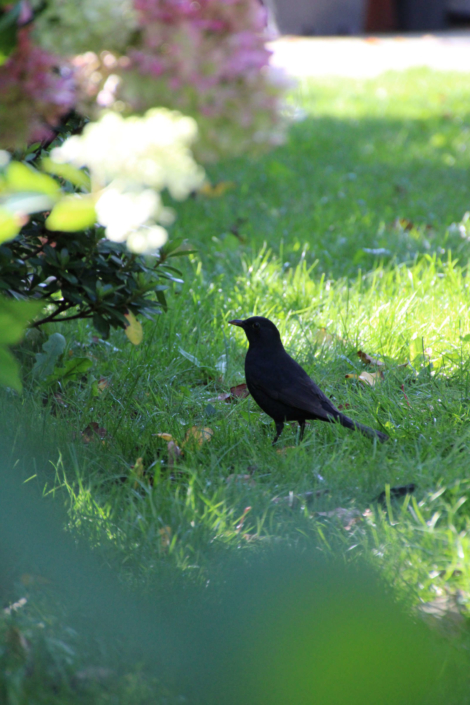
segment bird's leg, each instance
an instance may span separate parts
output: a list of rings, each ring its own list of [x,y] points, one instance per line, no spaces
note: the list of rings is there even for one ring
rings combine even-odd
[[[276,434],[273,440],[272,445],[274,445],[277,441],[282,432],[284,425],[283,421],[279,422],[275,421],[276,430]]]
[[[300,443],[303,439],[304,434],[305,430],[305,421],[299,421],[300,434],[299,435],[299,441]]]

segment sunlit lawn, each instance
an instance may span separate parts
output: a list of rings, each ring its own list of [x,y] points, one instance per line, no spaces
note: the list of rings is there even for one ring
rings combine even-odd
[[[182,574],[190,582],[204,581],[215,557],[233,549],[260,550],[263,541],[315,542],[323,552],[338,551],[351,560],[361,554],[387,576],[410,607],[459,592],[463,611],[470,594],[469,473],[470,432],[469,385],[470,324],[467,270],[470,232],[460,223],[470,203],[470,85],[467,77],[417,71],[369,81],[329,80],[301,85],[291,100],[298,118],[288,143],[255,163],[243,159],[209,168],[211,182],[234,182],[222,198],[197,197],[180,206],[173,236],[186,238],[198,252],[182,264],[184,282],[169,295],[170,311],[146,324],[143,344],[134,348],[120,331],[106,342],[92,343],[93,329],[88,324],[62,326],[71,353],[88,354],[95,363],[87,379],[45,396],[29,372],[35,350],[30,342],[23,347],[26,392],[21,399],[8,396],[8,427],[18,471],[67,504],[71,529],[117,549],[123,578],[149,590],[163,570]],[[287,348],[337,404],[347,405],[350,416],[390,434],[390,441],[382,446],[337,426],[312,422],[301,445],[295,428],[286,427],[276,449],[272,447],[273,425],[250,398],[231,403],[216,398],[244,380],[245,335],[226,321],[252,314],[270,316],[278,325]],[[367,369],[356,353],[360,349],[385,363],[384,377],[372,387],[344,377]],[[414,495],[383,508],[374,500],[387,487],[415,483]],[[82,432],[92,421],[105,431],[104,438],[84,443]],[[212,439],[199,445],[189,430],[194,426],[212,429]],[[170,434],[184,454],[170,457],[164,434]],[[107,381],[99,393],[95,384],[101,377]]]

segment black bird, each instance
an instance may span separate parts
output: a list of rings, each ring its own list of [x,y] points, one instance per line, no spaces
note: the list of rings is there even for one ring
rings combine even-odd
[[[351,419],[339,411],[303,369],[284,349],[278,329],[268,318],[256,316],[243,320],[233,320],[228,323],[243,328],[248,339],[249,345],[245,361],[246,383],[251,394],[262,410],[275,421],[276,433],[273,444],[278,440],[286,421],[297,421],[300,426],[300,439],[304,433],[306,420],[320,420],[328,422],[338,422],[343,426],[352,430],[357,430],[370,437],[377,437],[382,443],[389,438],[386,434],[368,427]]]

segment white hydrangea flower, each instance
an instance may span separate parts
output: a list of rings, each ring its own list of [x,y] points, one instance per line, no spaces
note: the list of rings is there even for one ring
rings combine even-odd
[[[107,112],[97,122],[89,123],[80,136],[73,136],[66,140],[62,146],[53,150],[52,157],[55,161],[71,163],[78,167],[87,166],[93,177],[102,187],[117,178],[122,182],[127,181],[131,189],[133,184],[140,184],[160,191],[167,188],[174,199],[182,200],[203,183],[204,171],[193,159],[190,148],[197,135],[197,126],[194,120],[175,111],[157,108],[149,110],[144,117],[125,117],[113,112]]]
[[[122,242],[126,240],[129,233],[140,227],[156,214],[159,202],[159,195],[148,189],[136,193],[124,192],[114,185],[102,191],[95,204],[95,208],[98,220],[106,229],[106,234],[109,239],[116,242]]]
[[[123,50],[127,47],[130,36],[137,26],[137,17],[132,0],[49,0],[46,9],[38,15],[35,25],[35,37],[40,46],[53,53],[65,56],[79,54],[86,51]]]
[[[79,168],[85,166],[90,170],[93,191],[96,196],[96,211],[98,220],[106,229],[106,236],[113,241],[121,242],[126,241],[129,248],[136,252],[155,251],[167,240],[167,233],[164,227],[170,225],[174,219],[174,211],[163,204],[160,192],[166,188],[174,199],[182,200],[203,184],[204,171],[193,159],[190,148],[197,135],[197,125],[193,119],[165,109],[152,109],[142,117],[124,117],[112,112],[105,113],[97,122],[87,124],[81,136],[72,136],[51,153],[52,160],[61,163],[70,163]]]

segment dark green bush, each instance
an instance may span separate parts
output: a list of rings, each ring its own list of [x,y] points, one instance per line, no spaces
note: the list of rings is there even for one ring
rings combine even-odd
[[[179,243],[173,242],[154,256],[145,257],[130,253],[125,246],[105,239],[102,227],[94,227],[81,232],[51,232],[44,227],[45,216],[41,214],[32,218],[15,239],[0,246],[0,291],[8,296],[18,299],[32,299],[41,300],[48,305],[43,314],[33,325],[38,326],[46,322],[90,318],[100,335],[105,338],[109,335],[110,328],[126,327],[125,313],[149,317],[167,308],[165,293],[170,280],[180,282],[180,272],[169,264],[168,260],[188,252],[177,247]]]

